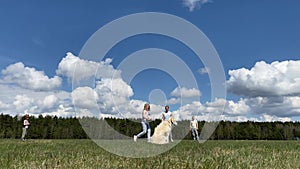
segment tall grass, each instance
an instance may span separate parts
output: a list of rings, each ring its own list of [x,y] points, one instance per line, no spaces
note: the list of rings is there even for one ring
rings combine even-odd
[[[164,153],[154,157],[144,158],[131,158],[118,156],[107,152],[90,140],[27,140],[25,141],[4,139],[0,141],[0,168],[22,168],[26,169],[45,168],[110,168],[175,168],[241,168],[300,168],[300,142],[294,141],[208,141],[203,144],[192,141],[183,141],[178,144],[172,149]],[[129,144],[131,147],[135,144]]]

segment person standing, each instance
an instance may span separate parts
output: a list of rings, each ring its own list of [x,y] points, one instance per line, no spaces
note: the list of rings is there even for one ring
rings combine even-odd
[[[190,123],[190,129],[192,133],[193,139],[193,140],[197,140],[195,139],[199,140],[198,133],[198,121],[194,118],[196,117],[192,116],[192,119]]]
[[[25,139],[25,135],[26,136],[29,125],[30,125],[29,120],[29,116],[27,113],[24,117],[23,126],[22,130],[22,134],[21,138],[24,142]]]
[[[145,134],[147,133],[147,141],[150,142],[151,131],[149,122],[150,122],[151,119],[150,114],[150,104],[146,103],[144,106],[144,108],[142,114],[142,122],[141,120],[143,131],[141,131],[138,135],[134,135],[134,140],[136,143],[137,139],[138,138],[139,138]]]
[[[170,120],[168,119],[172,117],[172,113],[169,111],[169,107],[167,104],[165,107],[165,110],[162,114],[162,121],[165,121]],[[172,143],[173,142],[172,133],[172,129],[169,134],[169,139]]]

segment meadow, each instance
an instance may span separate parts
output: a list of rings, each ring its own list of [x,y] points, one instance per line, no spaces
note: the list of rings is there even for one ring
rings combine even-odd
[[[143,158],[132,158],[119,156],[106,151],[89,139],[65,140],[30,139],[25,141],[14,139],[0,139],[0,169],[19,168],[29,169],[42,168],[55,168],[59,169],[74,168],[82,168],[86,169],[91,168],[103,169],[116,168],[126,168],[135,169],[142,168],[172,168],[176,169],[181,168],[263,168],[300,168],[300,141],[291,141],[241,140],[237,141],[233,140],[226,140],[220,141],[212,140],[201,144],[195,141],[189,140],[183,140],[168,151],[153,157]],[[139,143],[135,143],[131,140],[123,140],[128,143],[129,149],[137,144],[150,144],[140,139]]]

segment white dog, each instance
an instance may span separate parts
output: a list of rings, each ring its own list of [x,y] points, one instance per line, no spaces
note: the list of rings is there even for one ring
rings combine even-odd
[[[151,144],[152,143],[159,144],[165,144],[169,143],[169,137],[172,127],[173,123],[175,125],[177,125],[177,123],[173,117],[172,117],[168,119],[170,120],[164,121],[163,121],[155,128],[154,133],[150,139]]]

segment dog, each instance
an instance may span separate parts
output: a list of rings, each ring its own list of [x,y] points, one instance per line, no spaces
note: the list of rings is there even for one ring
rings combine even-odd
[[[168,121],[163,121],[155,128],[154,133],[150,139],[150,142],[156,144],[165,144],[169,143],[169,137],[172,127],[172,125],[177,125],[177,124],[176,120],[172,117],[167,120]]]

